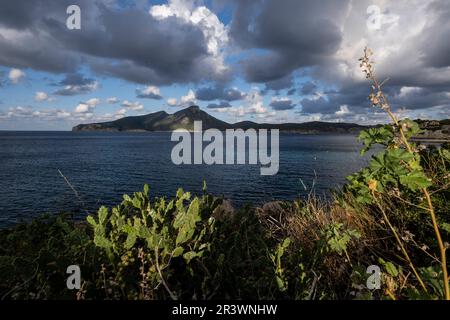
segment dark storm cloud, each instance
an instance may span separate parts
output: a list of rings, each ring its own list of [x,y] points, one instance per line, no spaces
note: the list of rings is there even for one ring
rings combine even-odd
[[[235,0],[237,7],[234,13],[230,30],[230,34],[235,43],[245,49],[257,48],[263,50],[263,52],[242,62],[246,79],[253,82],[267,82],[279,79],[289,75],[295,70],[301,67],[314,65],[334,54],[339,48],[342,38],[340,29],[337,23],[343,16],[347,9],[349,1],[333,0],[318,1],[310,0],[301,1],[295,0],[277,1],[279,0],[253,1]]]
[[[343,88],[339,90],[328,91],[319,96],[308,98],[303,98],[300,102],[302,109],[301,113],[308,114],[313,114],[317,113],[328,114],[332,114],[340,110],[341,106],[345,105],[355,110],[368,108],[369,104],[368,96],[370,91],[366,83]]]
[[[136,8],[116,9],[97,1],[37,0],[31,6],[28,0],[9,1],[6,10],[0,9],[0,25],[23,32],[20,37],[10,37],[0,34],[0,64],[12,67],[29,68],[54,72],[73,72],[80,63],[86,63],[97,72],[122,78],[139,83],[167,84],[199,81],[203,79],[211,79],[222,80],[215,70],[216,66],[207,50],[206,40],[200,28],[174,16],[163,19],[154,18],[145,10]],[[69,4],[77,4],[81,7],[82,21],[81,30],[68,30],[65,24],[67,16],[66,9]]]
[[[302,107],[301,113],[306,114],[322,113],[323,114],[333,114],[341,109],[339,108],[345,105],[354,112],[365,112],[364,110],[371,106],[368,96],[370,93],[370,88],[364,83],[352,86],[343,88],[339,90],[326,92],[320,97],[302,99],[300,103]],[[436,107],[450,107],[450,97],[449,93],[444,91],[439,87],[434,88],[390,86],[386,86],[384,90],[394,111],[405,108],[409,110],[414,110],[431,108]]]
[[[215,100],[234,101],[244,99],[246,94],[235,88],[226,88],[219,85],[215,85],[215,86],[199,88],[195,93],[196,98],[201,101],[211,101]]]
[[[308,95],[312,94],[316,91],[317,87],[313,82],[309,82],[305,84],[300,88],[300,93],[304,95]]]
[[[76,3],[81,5],[85,8],[91,8],[90,1],[86,0],[78,1],[58,0],[36,0],[32,2],[25,0],[17,0],[13,1],[2,1],[0,9],[0,27],[7,27],[5,34],[0,30],[0,65],[19,68],[34,68],[32,69],[54,72],[73,72],[80,61],[80,57],[75,53],[69,51],[59,45],[52,36],[46,32],[45,21],[50,20],[59,20],[61,24],[65,24],[67,6]]]
[[[438,18],[431,21],[429,25],[423,34],[423,42],[424,54],[424,60],[427,65],[438,68],[446,67],[450,66],[450,7],[447,0],[445,0],[432,2],[428,9],[437,14]]]
[[[53,43],[45,39],[36,38],[31,35],[26,37],[21,41],[17,40],[13,41],[6,39],[0,32],[0,65],[18,68],[32,68],[38,70],[53,72],[71,72],[75,70],[80,59],[73,54],[63,49],[57,50],[52,50]]]
[[[427,108],[440,107],[445,107],[450,108],[450,93],[441,91],[434,88],[406,87],[403,87],[396,92],[391,99],[391,103],[394,107],[401,108],[406,108],[412,110],[423,109]]]
[[[30,1],[23,0],[9,1],[6,0],[1,2],[0,19],[0,25],[15,29],[24,29],[29,27],[35,20],[39,10],[41,4],[39,0],[35,1],[35,5],[30,5]]]
[[[66,96],[70,96],[92,92],[98,88],[98,82],[93,79],[84,77],[84,76],[78,73],[74,73],[70,74],[67,74],[64,79],[55,85],[62,87],[54,92],[55,95]]]
[[[65,86],[72,85],[72,86],[77,85],[88,85],[93,83],[96,81],[93,79],[84,77],[82,74],[78,73],[70,73],[72,74],[67,74],[57,85],[61,86]]]
[[[291,110],[295,108],[296,104],[295,104],[289,99],[282,99],[280,100],[272,100],[270,104],[270,105],[274,110],[279,111]]]
[[[226,101],[222,101],[218,104],[213,103],[206,106],[208,107],[206,108],[211,109],[217,109],[230,108],[232,107],[230,103]]]
[[[295,94],[297,90],[295,88],[291,88],[287,93],[288,96],[294,95]]]
[[[316,99],[312,99],[308,98],[302,99],[300,103],[302,107],[302,113],[304,114],[325,113],[323,114],[329,113],[333,113],[339,109],[335,103],[331,102],[325,98],[321,97]]]
[[[175,81],[184,82],[201,78],[197,69],[199,59],[208,55],[202,32],[194,26],[185,24],[181,20],[174,17],[159,21],[151,17],[147,12],[134,9],[129,9],[125,11],[117,11],[102,6],[97,22],[104,28],[93,28],[83,32],[72,33],[60,24],[49,25],[49,29],[61,43],[78,51],[92,56],[115,60],[110,63],[96,65],[96,70],[101,72],[104,67],[105,72],[124,76],[123,69],[130,71],[129,65],[139,68],[140,67],[147,71],[147,82],[155,84],[168,83]],[[133,73],[129,73],[125,78],[138,82],[142,82],[142,74],[138,74],[133,78]],[[114,61],[120,61],[119,65]]]
[[[279,91],[285,89],[292,88],[294,79],[292,75],[289,75],[282,78],[270,81],[265,83],[265,91],[271,90],[275,91]]]

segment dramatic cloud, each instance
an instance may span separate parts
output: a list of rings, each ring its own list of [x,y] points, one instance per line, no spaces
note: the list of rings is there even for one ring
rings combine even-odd
[[[338,50],[342,40],[341,26],[349,8],[350,0],[326,0],[322,1],[308,0],[286,0],[281,2],[277,0],[264,0],[253,1],[235,0],[237,7],[233,15],[233,19],[230,29],[230,35],[235,44],[244,49],[262,49],[261,53],[243,60],[242,64],[246,79],[253,82],[269,82],[290,76],[293,71],[301,67],[311,66],[333,56]]]
[[[449,12],[450,4],[442,0],[427,1],[411,0],[412,1],[400,0],[394,2],[361,0],[353,3],[344,22],[341,26],[343,38],[340,48],[328,62],[320,64],[311,75],[317,79],[335,88],[321,99],[302,100],[305,112],[319,111],[330,114],[339,111],[342,105],[347,105],[352,112],[364,114],[369,105],[367,98],[369,92],[368,83],[364,78],[356,61],[360,57],[365,46],[369,46],[375,51],[376,73],[380,81],[389,78],[385,86],[394,110],[407,109],[413,110],[429,109],[450,104],[446,96],[450,86],[450,68],[445,67],[445,60],[450,54],[450,47],[446,48],[445,36],[450,30],[448,19],[443,19],[444,14]],[[365,27],[368,16],[360,14],[370,5],[378,5],[381,11],[381,27],[375,30]]]
[[[114,1],[102,2],[83,0],[76,1],[82,10],[83,19],[82,30],[76,31],[66,29],[66,8],[74,1],[66,0],[36,0],[31,9],[27,0],[18,0],[2,7],[0,14],[0,64],[14,67],[29,68],[53,72],[73,72],[81,63],[86,63],[96,72],[121,78],[139,83],[170,84],[204,80],[223,80],[229,77],[229,69],[223,61],[223,50],[228,41],[227,30],[214,13],[204,6],[196,6],[190,1],[171,1],[166,5],[157,5],[150,7],[149,11],[139,7],[117,8]]]
[[[142,89],[138,89],[136,90],[136,94],[138,98],[144,98],[151,99],[160,100],[164,97],[161,96],[160,89],[157,87],[153,86],[149,86]]]
[[[394,94],[398,94],[403,87],[414,87],[423,88],[424,95],[418,101],[396,98],[392,100],[395,109],[402,107],[413,109],[448,105],[447,91],[450,86],[450,46],[448,40],[450,36],[450,4],[446,0],[413,1],[401,0],[389,2],[381,0],[342,1],[330,0],[319,1],[297,0],[278,1],[274,0],[252,1],[234,0],[235,8],[230,29],[230,38],[234,44],[247,53],[241,61],[245,78],[249,81],[264,83],[266,87],[265,91],[289,89],[288,94],[292,94],[292,79],[299,71],[315,80],[302,85],[298,93],[305,96],[316,94],[318,84],[334,89],[327,94],[302,100],[303,110],[307,113],[340,114],[343,105],[348,105],[348,109],[365,116],[367,108],[368,85],[361,73],[357,61],[366,45],[372,47],[376,53],[377,73],[381,80],[391,77],[386,86]],[[367,7],[374,4],[380,8],[380,27],[375,29],[368,28]]]
[[[160,100],[154,104],[185,107],[207,100],[207,108],[224,116],[251,119],[301,121],[353,121],[371,123],[383,121],[382,114],[371,108],[368,99],[370,85],[359,69],[358,59],[367,45],[375,52],[376,74],[380,81],[389,78],[384,87],[394,110],[402,116],[447,118],[450,107],[450,2],[446,0],[320,0],[215,0],[211,1],[193,0],[145,1],[138,0],[76,1],[82,11],[82,30],[66,29],[66,7],[74,2],[70,0],[34,0],[32,7],[27,0],[3,1],[0,12],[0,83],[3,104],[0,111],[3,119],[18,119],[30,112],[27,104],[50,101],[54,95],[62,105],[74,106],[78,100],[65,103],[70,97],[96,91],[111,108],[122,100],[111,95],[123,94],[123,98],[130,98],[126,91],[136,92],[136,98]],[[80,99],[81,103],[68,111],[71,119],[86,120],[101,119],[96,105]],[[37,93],[28,95],[19,108],[14,100],[2,91],[19,89]],[[367,12],[369,5],[380,8],[379,25],[374,27]],[[144,110],[142,103],[124,100],[119,110]],[[121,92],[102,92],[117,89],[117,79],[127,80],[120,83]],[[104,118],[114,118],[122,113],[106,112]],[[35,86],[41,79],[54,87]],[[162,92],[171,92],[171,98],[163,97]]]

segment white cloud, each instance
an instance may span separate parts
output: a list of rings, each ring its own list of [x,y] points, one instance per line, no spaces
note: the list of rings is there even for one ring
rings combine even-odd
[[[119,99],[116,97],[111,97],[106,100],[107,102],[107,103],[111,104],[115,104],[119,102]]]
[[[85,117],[87,113],[92,113],[93,109],[100,103],[100,100],[97,98],[91,98],[85,102],[79,103],[76,107],[74,112],[76,113],[74,114],[84,114]]]
[[[18,69],[11,69],[9,73],[8,77],[13,84],[18,84],[26,75],[22,70]]]
[[[145,88],[142,92],[146,94],[160,95],[160,89],[158,87],[154,86],[149,86]]]
[[[179,102],[176,98],[170,98],[167,100],[167,104],[170,106],[175,107],[188,107],[196,104],[197,102],[196,96],[194,91],[190,89],[186,95],[181,97]]]
[[[131,102],[127,100],[126,100],[122,102],[121,106],[135,111],[139,111],[144,109],[144,105],[138,102]]]
[[[247,106],[246,111],[246,113],[251,114],[257,114],[262,115],[260,114],[265,114],[267,111],[263,104],[263,100],[261,95],[260,94],[259,90],[254,90],[248,94],[245,99],[245,102]]]
[[[336,116],[340,117],[350,114],[350,112],[347,105],[342,105],[341,107],[340,105],[340,110],[336,111],[335,114]]]
[[[71,119],[72,115],[71,113],[64,110],[58,109],[49,109],[35,110],[29,106],[24,107],[20,106],[12,107],[5,113],[0,113],[0,120],[10,120],[25,119],[23,118],[30,119],[45,120],[49,121],[56,120],[64,120]]]
[[[92,82],[84,84],[76,85],[67,85],[65,86],[61,89],[57,90],[54,94],[58,95],[67,96],[82,94],[92,92],[98,89],[100,84],[96,81],[92,81]]]
[[[43,92],[36,92],[34,98],[35,101],[40,102],[46,101],[49,100],[49,97],[47,93]]]
[[[124,116],[126,114],[127,110],[124,108],[120,109],[115,112],[115,115],[120,116]]]
[[[93,117],[89,119],[89,122],[95,121],[96,122],[100,122],[111,121],[116,120],[122,118],[126,115],[127,110],[124,108],[122,108],[112,113],[108,113],[97,115],[93,115]]]
[[[241,106],[224,108],[219,108],[212,110],[220,113],[227,113],[229,116],[234,117],[241,118],[247,115],[251,115],[261,119],[275,116],[277,112],[270,112],[265,108],[263,103],[263,99],[258,88],[253,88],[253,90],[246,95],[243,103]]]
[[[176,106],[178,103],[176,98],[170,98],[168,99],[167,100],[167,104],[170,106]]]
[[[100,102],[101,101],[97,98],[92,98],[88,100],[87,99],[86,104],[89,105],[90,107],[94,107],[97,106]]]
[[[155,86],[148,86],[144,88],[136,90],[137,96],[139,98],[157,99],[156,100],[162,99],[161,93],[159,88]]]
[[[85,113],[89,112],[91,108],[88,104],[84,103],[81,103],[77,105],[75,109],[75,113]]]
[[[195,104],[196,102],[196,98],[195,94],[193,90],[189,90],[189,93],[188,91],[187,95],[181,97],[181,103],[184,105],[191,104]]]
[[[365,46],[369,46],[375,52],[376,71],[379,78],[391,77],[398,74],[405,75],[411,74],[419,69],[423,68],[421,74],[416,74],[410,79],[416,81],[421,78],[429,80],[436,79],[443,75],[439,72],[426,68],[421,57],[424,49],[419,47],[423,42],[424,32],[427,26],[433,24],[434,14],[430,9],[430,2],[419,0],[398,0],[394,1],[378,0],[355,2],[349,6],[348,16],[340,23],[343,38],[340,49],[335,55],[337,65],[329,64],[334,68],[323,70],[325,75],[327,73],[332,77],[354,81],[364,80],[364,76],[359,67],[357,60],[362,54]],[[365,11],[369,4],[378,6],[381,11],[381,27],[378,31],[366,27],[367,16]]]

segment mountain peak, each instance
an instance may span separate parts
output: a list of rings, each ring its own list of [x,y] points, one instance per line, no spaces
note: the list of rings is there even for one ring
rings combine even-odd
[[[195,112],[201,111],[200,107],[195,105],[191,105],[193,106],[190,106],[177,112],[178,113]]]

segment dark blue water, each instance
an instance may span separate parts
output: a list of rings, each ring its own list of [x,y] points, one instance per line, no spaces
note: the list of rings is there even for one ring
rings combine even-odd
[[[63,211],[78,212],[81,218],[85,213],[84,207],[90,211],[102,205],[114,205],[120,202],[123,194],[141,190],[144,183],[149,183],[152,196],[173,196],[180,185],[186,190],[201,193],[203,178],[207,183],[209,192],[229,199],[237,206],[247,203],[259,204],[276,199],[291,199],[308,194],[313,184],[316,195],[326,195],[330,189],[338,187],[345,182],[345,177],[364,166],[368,160],[359,156],[360,143],[352,135],[314,135],[280,134],[280,169],[276,176],[260,176],[260,165],[187,165],[177,166],[172,164],[170,156],[173,144],[170,140],[170,133],[83,133],[61,132],[0,132],[0,226],[10,225],[46,213],[58,213]],[[83,206],[58,171],[62,172],[77,191],[84,202]]]

